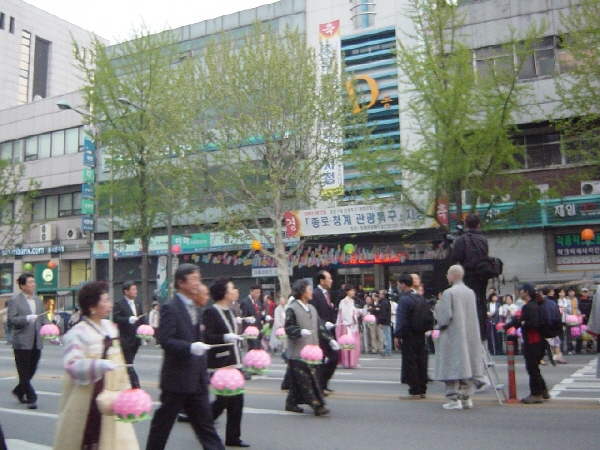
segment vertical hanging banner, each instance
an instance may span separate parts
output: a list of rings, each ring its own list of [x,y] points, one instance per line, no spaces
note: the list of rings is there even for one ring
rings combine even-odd
[[[319,51],[320,61],[319,72],[323,73],[330,70],[332,59],[337,62],[336,67],[339,72],[341,64],[341,49],[340,20],[336,20],[319,25]],[[335,160],[324,165],[321,170],[322,182],[322,188],[321,195],[324,197],[339,196],[344,194],[344,175],[343,166],[341,160],[343,149],[342,142],[340,142],[335,152]],[[332,135],[331,140],[336,141],[337,139]]]

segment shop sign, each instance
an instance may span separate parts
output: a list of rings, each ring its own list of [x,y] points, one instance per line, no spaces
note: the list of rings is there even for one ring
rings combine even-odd
[[[90,184],[84,183],[81,190],[83,199],[93,199],[95,191],[94,189],[94,185]]]
[[[43,247],[36,247],[20,248],[4,249],[0,251],[0,255],[5,256],[19,256],[36,255],[40,255],[58,253],[62,253],[66,250],[64,246],[56,245],[57,246]]]
[[[35,264],[34,269],[34,273],[36,285],[36,289],[52,290],[56,290],[58,286],[58,267],[50,269],[46,263],[41,264]]]
[[[81,229],[83,231],[89,231],[93,232],[94,230],[94,220],[92,216],[84,216],[83,218],[82,216]]]
[[[91,167],[91,168],[95,167],[96,160],[95,155],[93,152],[89,151],[85,151],[82,153],[83,157],[83,165],[86,167]]]
[[[94,206],[94,201],[89,199],[82,199],[81,203],[82,213],[83,214],[88,215],[92,215],[94,214],[95,204]]]
[[[84,167],[83,170],[83,182],[93,184],[95,180],[95,172],[93,168],[88,167]]]

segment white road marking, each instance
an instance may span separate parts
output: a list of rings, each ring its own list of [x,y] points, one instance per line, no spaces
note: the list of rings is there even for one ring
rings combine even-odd
[[[586,365],[576,371],[571,375],[555,385],[550,391],[551,398],[565,399],[579,401],[586,401],[600,399],[600,383],[596,377],[596,357]],[[587,393],[587,397],[575,397],[565,396],[570,393],[578,393]],[[564,397],[562,394],[566,394]]]

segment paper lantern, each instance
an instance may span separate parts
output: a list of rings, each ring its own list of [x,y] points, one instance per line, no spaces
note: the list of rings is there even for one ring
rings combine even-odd
[[[375,316],[371,314],[368,314],[363,317],[363,320],[366,324],[371,325],[375,324],[376,322],[376,318]]]
[[[323,352],[319,346],[320,345],[307,345],[303,347],[300,353],[301,360],[306,363],[314,365],[322,363],[323,356]]]
[[[497,332],[503,333],[504,332],[504,328],[505,324],[506,323],[500,322],[496,324],[495,328]]]
[[[431,336],[432,340],[437,341],[439,339],[440,331],[439,329],[434,329],[433,331],[432,329]]]
[[[128,422],[136,422],[148,419],[152,408],[152,399],[148,393],[141,389],[129,389],[120,393],[113,404],[113,408],[114,412],[117,416],[119,421]]]
[[[33,265],[30,263],[25,263],[23,266],[24,271],[30,272],[28,271],[31,271],[33,269]]]
[[[514,317],[516,318],[520,318],[521,316],[521,310],[516,310],[513,314]]]
[[[514,327],[510,327],[507,331],[506,329],[506,334],[512,336],[514,336],[516,333],[516,331]]]
[[[286,339],[287,337],[284,327],[279,327],[275,332],[275,336],[279,339]]]
[[[343,248],[344,253],[349,254],[350,254],[354,253],[355,249],[355,247],[353,244],[347,243],[349,244],[345,244]]]
[[[55,261],[51,260],[47,263],[47,267],[51,269],[53,269],[57,267],[57,263]]]
[[[136,335],[137,337],[145,340],[148,341],[153,337],[155,333],[153,328],[149,325],[143,324],[138,327],[136,331]]]
[[[257,240],[253,240],[250,245],[252,250],[258,251],[260,250],[262,246],[261,242]]]
[[[242,335],[244,338],[249,339],[257,339],[259,336],[260,332],[258,328],[254,326],[250,326],[246,327]]]
[[[270,367],[271,363],[271,358],[269,354],[265,351],[260,349],[252,349],[244,356],[243,361],[246,371],[255,374],[262,374]]]
[[[575,326],[570,328],[570,332],[571,338],[580,338],[582,335],[582,331],[580,326]]]
[[[180,253],[182,249],[180,244],[173,244],[171,248],[171,253],[176,254]]]
[[[570,326],[575,326],[580,325],[581,322],[579,317],[577,315],[571,314],[572,315],[567,315],[566,320],[566,324]]]
[[[581,239],[585,241],[590,241],[594,239],[595,237],[595,232],[591,229],[587,228],[581,231]]]
[[[352,350],[356,348],[356,344],[355,340],[353,336],[349,334],[344,334],[337,341],[341,350]]]
[[[580,326],[582,333],[587,331],[587,325],[583,324],[580,325]]]
[[[211,391],[217,395],[226,396],[233,396],[243,394],[245,381],[244,377],[238,369],[226,367],[227,368],[220,368],[212,375],[210,383]]]
[[[49,340],[47,341],[55,340],[59,337],[60,333],[60,330],[58,326],[54,324],[46,324],[41,327],[40,331],[40,335],[42,336],[44,340]]]

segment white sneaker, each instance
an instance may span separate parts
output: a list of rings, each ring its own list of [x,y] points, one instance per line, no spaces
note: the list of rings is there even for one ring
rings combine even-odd
[[[472,409],[473,407],[473,403],[471,398],[467,399],[463,399],[462,401],[462,405],[463,409]]]
[[[459,409],[463,409],[463,407],[462,403],[460,399],[456,399],[458,400],[453,400],[443,405],[443,408],[447,410]]]

